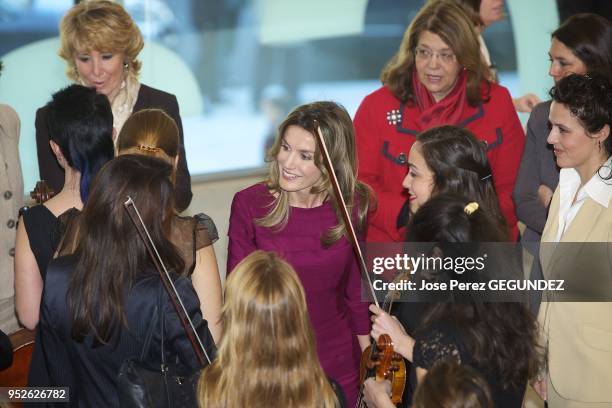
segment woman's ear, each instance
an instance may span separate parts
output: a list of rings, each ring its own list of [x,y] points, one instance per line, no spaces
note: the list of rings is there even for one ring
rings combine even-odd
[[[178,153],[174,159],[173,168],[175,172],[176,172],[176,171],[178,167],[179,155]]]
[[[610,133],[611,129],[610,130],[610,125],[606,124],[602,127],[598,133],[598,137],[600,142],[603,143],[607,140],[608,137],[610,137]]]
[[[49,142],[52,151],[56,157],[57,160],[60,165],[64,170],[68,164],[58,144],[51,140]]]

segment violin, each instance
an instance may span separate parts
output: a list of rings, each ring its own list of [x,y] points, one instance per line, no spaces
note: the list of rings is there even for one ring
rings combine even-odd
[[[402,356],[394,351],[391,337],[387,334],[381,334],[376,342],[366,348],[362,354],[360,365],[360,384],[363,386],[364,381],[368,378],[374,378],[378,381],[389,380],[391,384],[391,402],[396,405],[402,402],[402,397],[405,389],[407,374],[406,363]],[[398,290],[387,292],[383,309],[389,313],[393,302],[400,295]],[[361,408],[365,406],[363,399],[363,389],[361,389],[357,406]],[[395,281],[405,278],[405,273],[396,277]]]
[[[41,204],[53,197],[55,195],[55,191],[48,186],[45,180],[41,180],[36,183],[34,190],[30,192],[30,196],[37,204]]]
[[[29,370],[34,344],[35,332],[24,328],[21,328],[9,335],[9,339],[11,343],[13,351],[13,362],[10,367],[4,370],[0,371],[0,386],[5,387],[26,387]]]
[[[361,387],[356,407],[365,407],[365,402],[363,398],[363,383],[367,378],[374,377],[378,380],[390,380],[392,384],[392,401],[395,405],[401,402],[406,382],[406,367],[402,356],[393,351],[393,344],[389,335],[382,334],[379,339],[365,350],[362,355],[360,371],[360,381]],[[367,267],[343,196],[336,175],[330,156],[319,128],[317,128],[316,136],[317,142],[322,153],[323,163],[326,167],[338,206],[340,210],[347,234],[359,263],[361,272],[368,283],[368,287],[374,303],[379,306],[370,276],[367,272]],[[388,293],[385,303],[393,301]]]
[[[35,332],[25,328],[21,328],[9,335],[9,339],[11,343],[13,351],[13,362],[11,366],[4,370],[0,371],[0,386],[7,387],[26,387],[27,383],[30,365],[34,348],[35,338]],[[48,186],[44,180],[36,182],[34,190],[30,192],[30,196],[37,204],[41,204],[54,196],[55,192]],[[29,207],[22,207],[19,212],[20,214]]]
[[[368,346],[363,352],[360,364],[360,382],[362,385],[366,378],[374,377],[377,381],[389,380],[391,383],[391,401],[396,405],[402,402],[402,397],[406,383],[406,366],[403,357],[399,354],[394,352],[392,340],[388,334],[382,334],[372,346]]]

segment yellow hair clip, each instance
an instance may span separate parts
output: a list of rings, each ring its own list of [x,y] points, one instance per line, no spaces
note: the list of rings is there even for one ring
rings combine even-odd
[[[159,147],[155,147],[146,145],[137,145],[136,147],[137,149],[146,152],[158,153],[161,149]]]
[[[464,211],[468,216],[475,212],[479,207],[478,203],[476,202],[470,202],[464,207]]]

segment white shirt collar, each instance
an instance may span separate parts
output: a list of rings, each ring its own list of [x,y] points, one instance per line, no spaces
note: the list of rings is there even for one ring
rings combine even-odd
[[[580,201],[588,196],[602,206],[608,208],[612,194],[612,178],[610,178],[612,171],[612,157],[610,157],[598,171],[584,186],[578,193],[575,201]],[[560,189],[563,194],[562,201],[569,199],[569,203],[565,202],[566,204],[571,205],[571,201],[580,186],[581,180],[577,171],[573,168],[563,168],[560,173]]]

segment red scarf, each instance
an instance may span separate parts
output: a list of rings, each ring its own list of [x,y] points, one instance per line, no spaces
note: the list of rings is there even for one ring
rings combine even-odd
[[[420,113],[416,120],[417,126],[416,130],[421,131],[429,129],[433,127],[444,125],[457,125],[463,119],[463,112],[467,104],[467,98],[466,94],[467,88],[467,72],[462,70],[452,91],[437,103],[434,98],[424,85],[420,81],[415,70],[412,76],[412,84],[417,106],[418,106]]]

